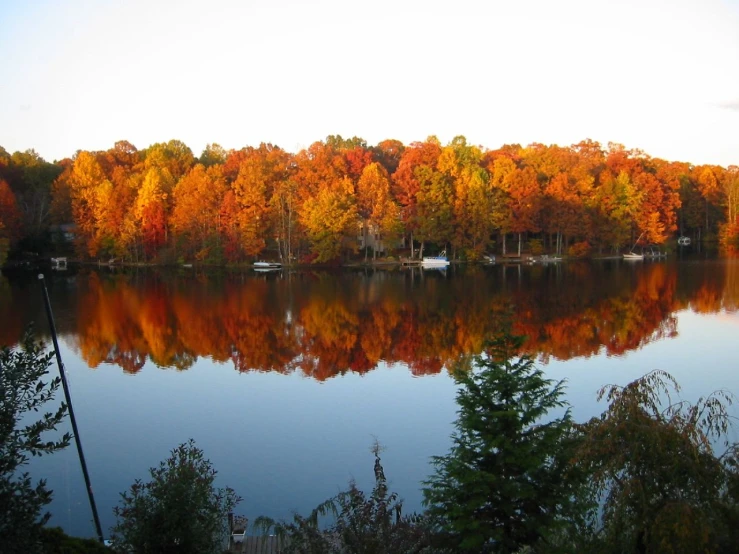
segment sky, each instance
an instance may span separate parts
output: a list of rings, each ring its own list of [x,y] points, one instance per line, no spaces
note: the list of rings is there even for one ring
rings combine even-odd
[[[10,152],[32,148],[49,161],[73,156],[77,150],[105,150],[126,139],[140,149],[155,143],[179,138],[198,155],[209,142],[231,149],[268,141],[294,153],[329,135],[360,136],[372,145],[390,137],[408,144],[435,135],[444,143],[459,135],[490,150],[509,143],[574,144],[586,138],[641,149],[651,156],[700,164],[739,165],[739,0],[371,0],[212,0],[206,1],[0,0],[0,145]]]

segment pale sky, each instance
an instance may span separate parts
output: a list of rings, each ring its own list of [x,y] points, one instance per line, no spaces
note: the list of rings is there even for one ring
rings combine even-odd
[[[139,148],[174,138],[184,141],[198,156],[207,143],[216,142],[229,149],[270,141],[293,153],[330,134],[363,137],[370,145],[391,137],[407,144],[434,134],[444,143],[461,134],[471,143],[494,149],[505,143],[555,143],[566,146],[586,138],[640,148],[652,156],[695,163],[739,164],[739,0],[446,0],[376,0],[360,2],[351,0],[67,1],[0,0],[0,145],[10,152],[34,148],[49,161],[73,156],[77,149],[102,150],[125,138]]]

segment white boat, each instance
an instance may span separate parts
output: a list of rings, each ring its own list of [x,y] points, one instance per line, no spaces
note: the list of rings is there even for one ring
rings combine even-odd
[[[644,260],[643,250],[641,254],[634,252],[634,249],[643,235],[644,235],[643,231],[639,236],[629,252],[622,255],[625,260]]]
[[[624,253],[622,257],[626,260],[641,260],[645,259],[643,254],[639,254],[632,251],[633,252]]]
[[[686,236],[682,236],[678,238],[677,243],[680,246],[690,246],[691,244],[691,238]]]
[[[274,262],[258,261],[253,264],[253,268],[264,269],[281,269],[283,265],[279,262]]]
[[[425,267],[441,267],[448,266],[450,263],[447,258],[445,249],[437,256],[427,256],[423,257],[421,264]]]

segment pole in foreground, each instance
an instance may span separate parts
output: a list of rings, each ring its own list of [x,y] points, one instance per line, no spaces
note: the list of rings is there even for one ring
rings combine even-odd
[[[101,543],[104,543],[104,538],[94,498],[91,484],[85,460],[80,437],[72,404],[71,397],[59,348],[53,315],[52,311],[47,287],[45,283],[43,274],[39,274],[38,276],[42,286],[47,317],[49,324],[56,358],[62,382],[63,388],[71,422],[76,445],[81,465],[90,504],[98,537]]]

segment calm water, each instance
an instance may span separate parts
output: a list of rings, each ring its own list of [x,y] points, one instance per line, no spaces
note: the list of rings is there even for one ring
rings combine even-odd
[[[406,500],[407,511],[421,508],[420,480],[427,477],[429,456],[446,453],[455,413],[455,387],[447,369],[466,364],[508,317],[516,332],[530,337],[524,348],[538,359],[552,379],[568,379],[568,397],[577,421],[596,415],[604,408],[595,401],[596,390],[605,383],[623,384],[657,367],[672,372],[683,386],[683,397],[691,401],[720,387],[739,393],[736,344],[739,333],[739,262],[712,260],[625,263],[618,261],[518,267],[452,267],[448,272],[418,270],[224,274],[71,271],[46,275],[80,429],[104,530],[113,525],[112,509],[122,492],[166,456],[170,449],[192,436],[218,469],[220,484],[232,486],[245,499],[236,511],[247,516],[289,517],[292,511],[306,512],[356,479],[361,488],[371,489],[373,459],[368,449],[376,436],[386,449],[382,459],[392,488]],[[55,492],[52,522],[77,535],[95,535],[74,447],[33,463],[33,474],[46,479]],[[36,275],[0,275],[0,344],[14,344],[30,319],[44,336],[47,328]]]

